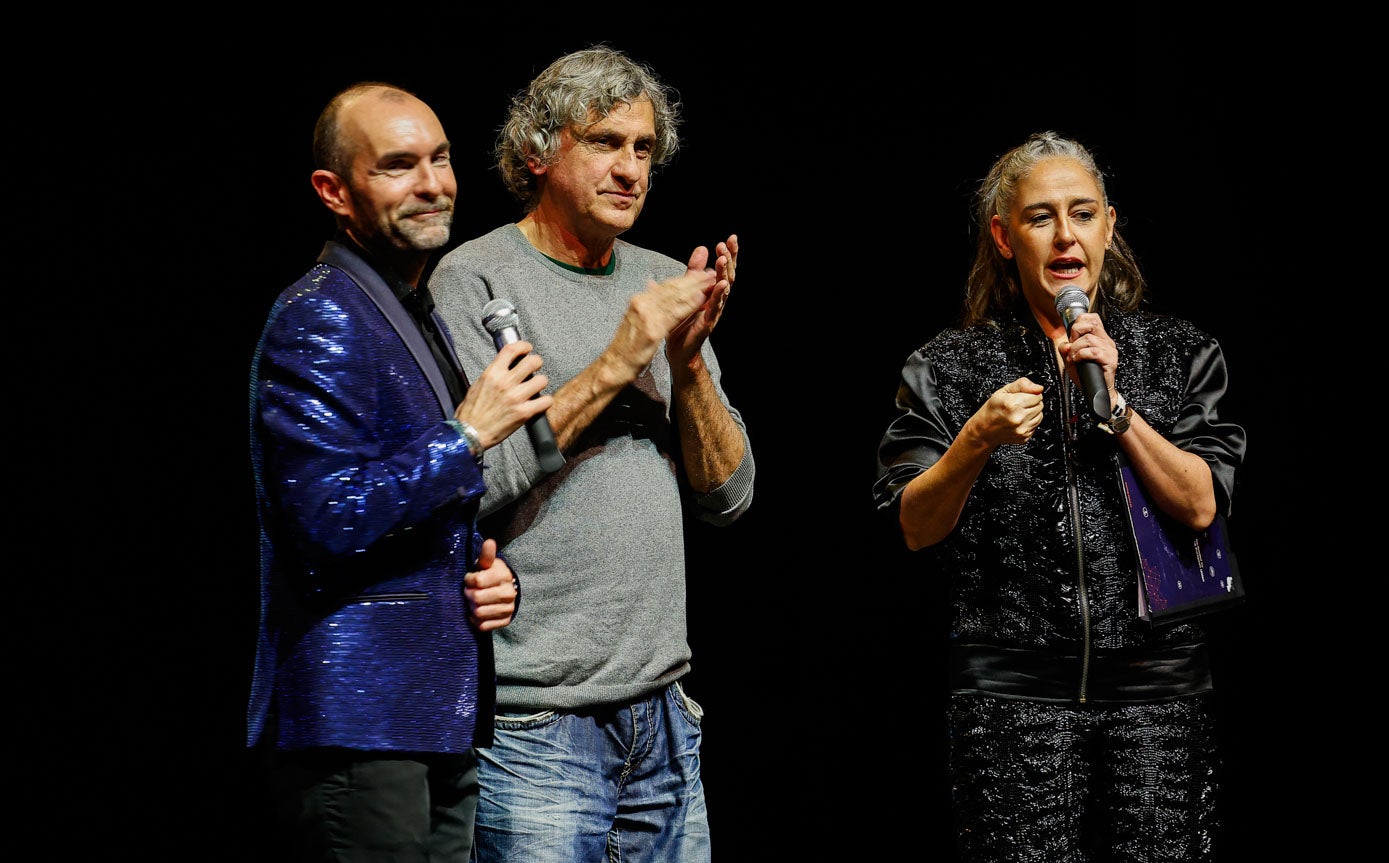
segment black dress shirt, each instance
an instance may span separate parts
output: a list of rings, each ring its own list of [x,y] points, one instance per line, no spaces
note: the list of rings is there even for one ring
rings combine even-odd
[[[449,390],[455,407],[462,401],[466,393],[467,382],[458,366],[452,345],[444,335],[433,314],[435,304],[431,294],[425,285],[412,286],[390,268],[382,264],[344,232],[338,232],[337,240],[355,250],[377,271],[392,289],[403,306],[410,314],[429,346]]]

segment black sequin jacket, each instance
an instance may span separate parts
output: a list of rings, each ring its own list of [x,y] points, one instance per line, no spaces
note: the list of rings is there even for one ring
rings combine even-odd
[[[874,496],[878,508],[895,516],[903,487],[940,458],[967,419],[999,388],[1023,375],[1044,386],[1044,420],[1027,444],[997,447],[979,476],[954,530],[942,542],[918,552],[924,575],[950,578],[953,688],[1011,697],[1055,701],[1156,701],[1211,688],[1203,633],[1196,622],[1153,625],[1137,617],[1137,566],[1119,478],[1117,440],[1080,409],[1080,390],[1059,372],[1051,342],[1026,310],[1000,323],[943,331],[910,356],[902,372],[896,415],[880,441]],[[1129,405],[1170,442],[1203,458],[1211,468],[1220,511],[1228,516],[1238,466],[1244,457],[1244,429],[1218,415],[1227,380],[1226,364],[1217,341],[1184,320],[1145,312],[1109,312],[1104,325],[1120,350],[1116,387]]]

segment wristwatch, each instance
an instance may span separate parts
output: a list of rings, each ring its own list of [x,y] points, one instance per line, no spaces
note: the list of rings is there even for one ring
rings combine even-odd
[[[1125,433],[1130,427],[1131,415],[1126,402],[1122,394],[1116,394],[1110,417],[1108,421],[1099,425],[1107,432],[1117,435]]]

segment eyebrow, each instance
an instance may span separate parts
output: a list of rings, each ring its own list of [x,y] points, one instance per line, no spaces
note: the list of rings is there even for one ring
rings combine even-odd
[[[1094,205],[1098,206],[1100,203],[1098,199],[1087,197],[1071,199],[1066,204],[1067,208],[1079,205]],[[1026,204],[1021,208],[1025,211],[1029,211],[1043,209],[1053,209],[1051,202],[1036,202],[1038,203]]]
[[[639,134],[634,138],[630,138],[624,133],[619,132],[616,127],[602,125],[603,121],[601,120],[596,123],[587,127],[576,128],[572,132],[577,139],[585,141],[592,141],[602,138],[619,136],[626,140],[634,140],[638,142],[654,143],[657,139],[656,133],[648,133]]]
[[[413,151],[407,150],[386,151],[378,157],[378,163],[392,161],[403,158],[413,158],[417,155]],[[444,141],[429,154],[433,157],[443,153],[451,152],[451,141]]]

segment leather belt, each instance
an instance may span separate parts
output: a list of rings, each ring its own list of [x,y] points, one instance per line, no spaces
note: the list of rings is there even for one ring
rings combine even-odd
[[[977,643],[958,643],[951,646],[949,668],[951,692],[979,692],[1000,697],[1055,702],[1076,702],[1081,696],[1081,657],[1076,655],[1032,649],[1009,648]],[[1213,687],[1207,648],[1200,644],[1131,651],[1093,651],[1085,691],[1085,701],[1098,703],[1136,703],[1161,701],[1210,691]]]

